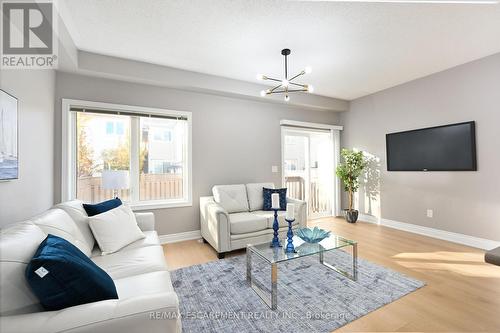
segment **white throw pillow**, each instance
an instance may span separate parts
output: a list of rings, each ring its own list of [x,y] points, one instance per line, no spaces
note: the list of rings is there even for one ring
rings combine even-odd
[[[122,204],[121,206],[100,214],[88,218],[89,225],[96,240],[102,252],[102,255],[111,254],[132,243],[140,239],[145,238],[145,236],[138,226],[135,216],[130,207]]]

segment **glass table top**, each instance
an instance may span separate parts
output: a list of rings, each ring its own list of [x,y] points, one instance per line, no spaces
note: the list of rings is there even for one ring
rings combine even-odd
[[[293,242],[296,253],[285,253],[286,239],[280,239],[282,247],[278,248],[271,248],[269,242],[258,244],[249,244],[246,248],[271,263],[281,262],[319,253],[336,249],[338,249],[356,244],[356,241],[346,239],[338,235],[330,234],[330,236],[317,243],[307,243],[297,236],[293,236]]]

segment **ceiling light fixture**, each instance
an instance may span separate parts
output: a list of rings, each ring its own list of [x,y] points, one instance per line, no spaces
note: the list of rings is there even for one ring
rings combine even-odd
[[[288,65],[287,56],[291,53],[290,49],[284,49],[280,52],[284,57],[284,79],[278,79],[259,74],[256,76],[258,80],[268,80],[272,81],[279,82],[279,84],[272,88],[266,90],[262,90],[259,94],[263,97],[272,94],[276,94],[281,93],[285,94],[284,100],[288,102],[290,98],[288,93],[297,92],[307,92],[312,93],[314,90],[312,85],[296,83],[294,80],[303,75],[311,73],[312,69],[308,66],[303,70],[290,78],[288,76]],[[296,87],[295,89],[290,87],[292,86]]]

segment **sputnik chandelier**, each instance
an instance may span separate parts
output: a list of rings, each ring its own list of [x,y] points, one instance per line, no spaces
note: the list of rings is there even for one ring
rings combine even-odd
[[[289,56],[291,52],[290,49],[284,49],[280,52],[284,57],[284,79],[279,79],[273,78],[265,75],[259,74],[257,75],[257,79],[266,81],[266,80],[278,82],[280,83],[271,89],[263,90],[259,93],[262,97],[273,94],[285,94],[284,100],[289,102],[289,93],[298,92],[306,92],[313,93],[313,86],[311,85],[294,82],[294,80],[298,78],[303,75],[311,73],[311,67],[307,67],[303,70],[290,78],[288,78],[288,65],[287,56]]]

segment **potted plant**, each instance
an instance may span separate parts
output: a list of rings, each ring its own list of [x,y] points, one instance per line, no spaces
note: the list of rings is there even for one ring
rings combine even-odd
[[[346,149],[342,149],[341,155],[343,159],[343,163],[339,164],[336,170],[336,175],[340,178],[344,185],[344,189],[348,194],[349,208],[345,210],[345,218],[347,222],[354,223],[357,221],[359,212],[353,209],[353,196],[359,187],[359,177],[366,166],[366,162],[362,151],[357,151]]]

